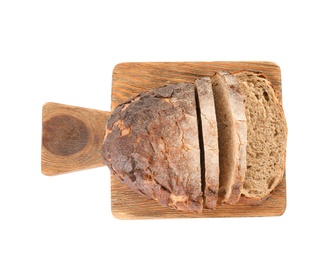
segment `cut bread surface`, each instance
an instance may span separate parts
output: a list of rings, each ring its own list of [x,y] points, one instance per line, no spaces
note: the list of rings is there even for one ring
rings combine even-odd
[[[282,106],[276,97],[272,84],[261,73],[246,71],[241,71],[232,73],[239,82],[241,93],[243,94],[247,121],[247,152],[246,156],[247,166],[243,188],[241,202],[249,204],[257,204],[268,197],[282,180],[285,170],[286,141],[287,139],[287,127],[285,117]]]

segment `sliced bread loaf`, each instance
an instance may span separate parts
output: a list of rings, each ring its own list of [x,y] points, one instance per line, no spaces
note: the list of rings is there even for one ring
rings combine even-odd
[[[218,72],[211,78],[203,78],[195,80],[195,85],[191,83],[172,84],[143,93],[118,106],[109,117],[102,151],[105,162],[115,176],[131,189],[159,202],[161,205],[188,212],[201,212],[204,204],[205,208],[215,209],[216,204],[233,204],[238,203],[251,205],[260,203],[270,195],[282,179],[285,169],[287,127],[282,107],[275,94],[272,85],[261,73],[249,71],[239,71],[235,72]]]
[[[131,189],[159,202],[161,205],[188,212],[200,212],[203,207],[203,200],[201,186],[200,148],[196,110],[195,91],[194,83],[179,83],[165,86],[141,94],[117,107],[108,119],[105,138],[102,151],[105,162],[115,176]]]
[[[243,97],[240,92],[239,84],[235,77],[226,72],[218,72],[211,79],[213,88],[216,111],[219,141],[219,164],[220,168],[219,189],[219,198],[218,203],[220,204],[224,203],[233,204],[239,201],[244,180],[246,168],[246,139],[247,131],[246,126],[245,107],[243,101]]]
[[[282,179],[285,171],[286,142],[287,138],[287,127],[283,109],[275,94],[272,84],[261,73],[248,71],[231,72],[239,83],[239,88],[244,98],[245,111],[247,122],[247,155],[246,153],[247,168],[240,203],[247,204],[258,204],[269,196]]]
[[[219,180],[219,155],[218,142],[217,123],[213,92],[210,77],[205,77],[195,80],[196,92],[196,99],[199,123],[200,142],[201,152],[201,166],[204,176],[203,183],[202,183],[204,194],[204,207],[211,209],[215,209],[217,204]]]

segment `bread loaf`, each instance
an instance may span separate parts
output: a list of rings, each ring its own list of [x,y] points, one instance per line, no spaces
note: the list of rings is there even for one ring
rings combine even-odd
[[[201,212],[203,208],[215,209],[218,204],[239,204],[257,205],[270,196],[283,177],[285,170],[287,127],[283,109],[275,94],[271,83],[260,72],[244,71],[226,72],[220,71],[210,78],[206,77],[195,80],[195,84],[189,83],[170,84],[138,95],[117,107],[108,119],[102,151],[103,157],[112,174],[131,189],[149,198],[158,201],[161,205],[187,212]]]
[[[195,89],[193,83],[179,83],[161,87],[139,95],[117,107],[108,119],[105,138],[102,151],[105,162],[115,176],[133,190],[151,199],[157,200],[161,205],[188,212],[201,212],[203,205],[201,185],[200,149],[196,110]]]

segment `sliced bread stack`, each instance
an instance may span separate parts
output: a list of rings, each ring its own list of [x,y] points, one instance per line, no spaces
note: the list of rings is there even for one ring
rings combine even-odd
[[[106,163],[112,173],[131,189],[151,199],[158,201],[161,205],[187,212],[201,212],[203,208],[214,209],[220,204],[259,204],[270,195],[281,181],[285,170],[285,161],[287,129],[284,113],[281,105],[275,95],[272,85],[261,73],[248,71],[226,72],[219,71],[213,76],[196,79],[194,83],[181,83],[168,85],[140,94],[117,107],[108,119],[102,153]]]
[[[212,90],[211,79],[207,77],[195,80],[196,99],[197,103],[198,124],[200,136],[200,147],[202,147],[201,152],[201,164],[202,176],[204,176],[201,181],[202,182],[204,197],[204,207],[211,209],[215,209],[217,204],[219,184],[219,173],[220,169],[219,160],[218,134],[218,130],[213,89]]]

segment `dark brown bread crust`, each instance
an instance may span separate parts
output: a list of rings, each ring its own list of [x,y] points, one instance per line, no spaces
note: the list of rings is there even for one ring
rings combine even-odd
[[[161,205],[189,212],[201,212],[203,202],[201,184],[200,153],[197,122],[194,85],[190,83],[179,83],[165,86],[141,94],[118,106],[109,117],[102,152],[105,162],[113,174],[130,188],[150,198],[158,201]]]

